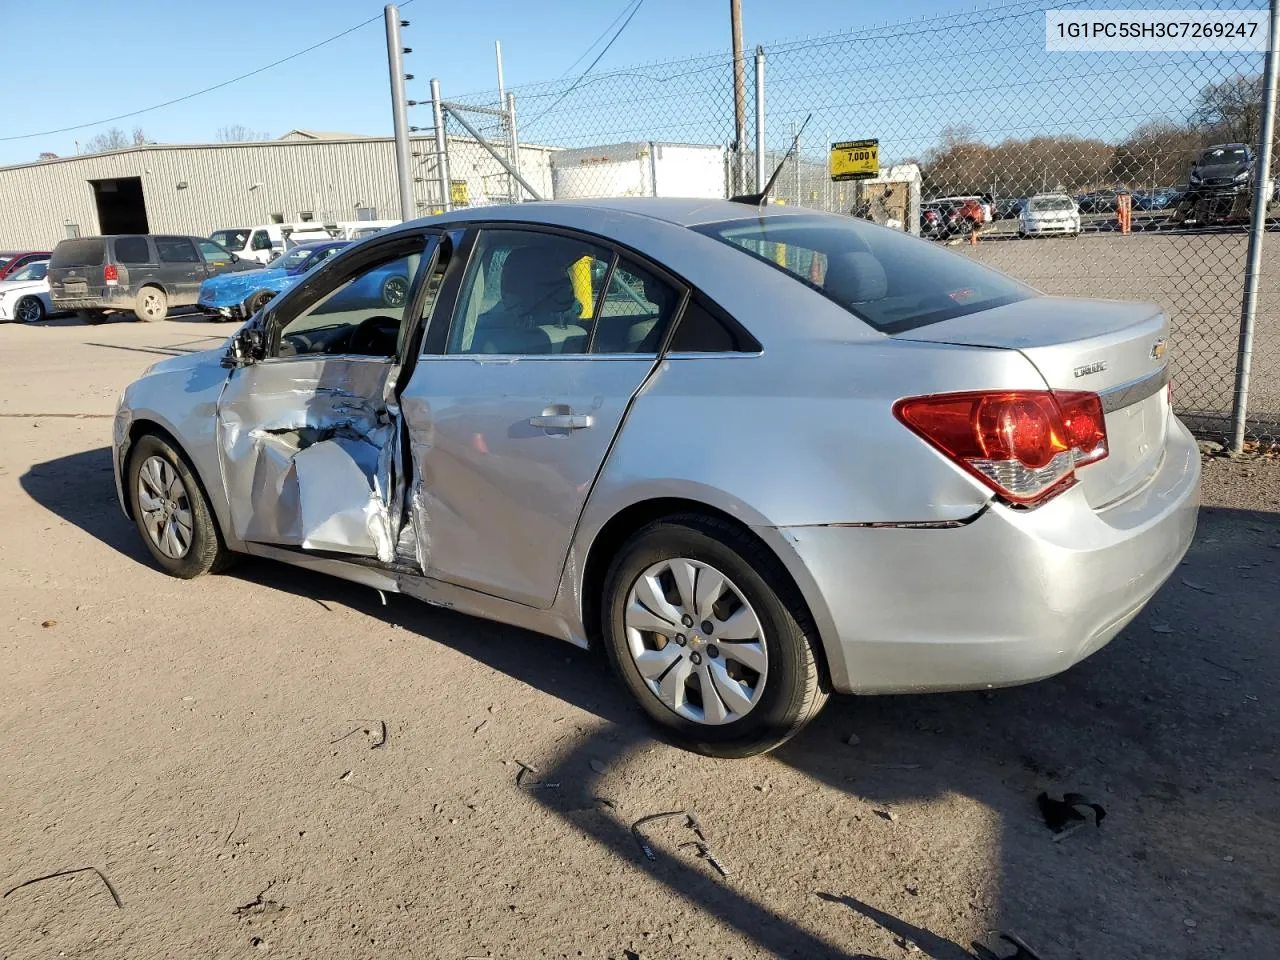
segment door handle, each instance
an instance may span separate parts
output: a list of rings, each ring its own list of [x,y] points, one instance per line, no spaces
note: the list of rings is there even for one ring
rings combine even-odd
[[[589,415],[561,414],[545,414],[529,418],[529,423],[535,427],[546,429],[582,429],[591,427],[593,423],[593,417]]]

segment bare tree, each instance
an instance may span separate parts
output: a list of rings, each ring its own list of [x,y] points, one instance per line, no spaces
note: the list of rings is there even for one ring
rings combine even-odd
[[[1203,129],[1211,140],[1238,142],[1253,144],[1258,140],[1262,99],[1262,76],[1256,75],[1240,75],[1203,87],[1198,95],[1196,104],[1189,118],[1191,123]]]
[[[84,153],[96,153],[125,148],[130,145],[130,140],[120,128],[113,127],[106,131],[97,134],[85,142]]]
[[[132,133],[132,141],[134,145],[142,145],[148,142],[146,135],[142,128],[138,126],[134,126]]]
[[[255,131],[241,124],[225,126],[218,129],[216,137],[217,142],[229,143],[263,141],[271,139],[270,133]]]

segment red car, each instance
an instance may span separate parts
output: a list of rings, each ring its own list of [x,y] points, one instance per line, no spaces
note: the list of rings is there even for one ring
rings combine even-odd
[[[29,251],[6,251],[0,250],[0,281],[7,279],[10,274],[14,273],[32,262],[49,259],[51,255],[48,251],[43,252]]]

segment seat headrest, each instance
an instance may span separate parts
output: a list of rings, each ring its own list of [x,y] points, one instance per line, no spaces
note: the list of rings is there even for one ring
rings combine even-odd
[[[872,253],[863,251],[851,251],[830,256],[822,288],[831,296],[839,301],[849,303],[864,303],[883,299],[888,294],[888,282],[886,273],[880,262]]]

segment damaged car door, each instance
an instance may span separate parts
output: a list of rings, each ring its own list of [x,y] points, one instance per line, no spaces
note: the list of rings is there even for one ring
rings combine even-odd
[[[259,355],[244,360],[247,351],[233,349],[232,371],[218,403],[217,424],[219,454],[235,535],[243,541],[394,560],[399,511],[390,508],[399,474],[396,411],[387,393],[406,316],[413,302],[419,273],[431,262],[438,244],[436,234],[403,234],[334,259],[293,290],[274,301],[245,328]]]
[[[424,573],[429,577],[532,606],[547,607],[553,602],[575,528],[591,488],[632,399],[653,370],[665,332],[685,292],[678,283],[599,239],[560,230],[494,226],[481,228],[475,238],[455,297],[442,297],[428,327],[425,348],[399,400],[412,450],[409,506]]]

